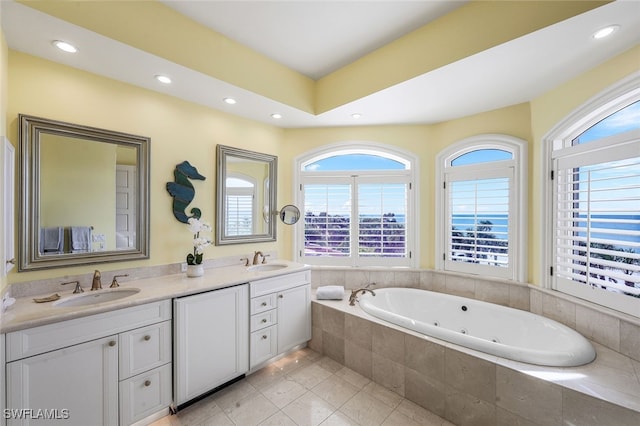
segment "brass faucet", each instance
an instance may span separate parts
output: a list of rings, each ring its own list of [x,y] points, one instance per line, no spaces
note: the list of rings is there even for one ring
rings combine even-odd
[[[81,293],[85,291],[83,289],[80,285],[79,281],[75,280],[73,281],[65,282],[61,283],[61,285],[74,284],[76,284],[74,289],[73,294]]]
[[[358,301],[357,297],[357,293],[361,291],[361,294],[365,294],[365,292],[370,292],[372,296],[375,296],[375,292],[373,290],[366,288],[359,288],[361,289],[352,290],[351,294],[349,298],[349,304],[350,306],[354,306],[356,301]]]
[[[91,289],[91,291],[102,289],[101,280],[101,274],[99,270],[95,270],[94,272],[92,284]]]
[[[119,287],[119,282],[118,284],[117,278],[122,277],[127,277],[130,275],[126,274],[123,274],[119,275],[114,275],[110,287],[111,288]]]
[[[262,255],[263,263],[265,263],[265,257],[261,251],[256,251],[255,250],[252,264],[255,265],[259,264],[258,263],[258,257]]]

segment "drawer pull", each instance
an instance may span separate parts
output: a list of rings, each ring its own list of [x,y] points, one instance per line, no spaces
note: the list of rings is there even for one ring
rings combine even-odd
[[[267,323],[267,319],[266,318],[262,319],[261,323],[262,322],[263,323]]]
[[[279,297],[277,298],[281,298],[281,300],[284,296],[281,294],[277,296]]]
[[[267,302],[262,302],[261,305],[263,307],[267,306]]]
[[[149,341],[151,338],[151,336],[149,335],[145,335],[144,338],[145,341]]]
[[[146,380],[144,383],[145,388],[146,387],[149,387],[151,385],[151,381],[150,380]]]
[[[110,341],[109,341],[108,345],[111,347],[115,346],[116,345],[116,341],[114,340]]]
[[[262,340],[266,340],[268,338],[267,335],[263,335],[262,338]]]

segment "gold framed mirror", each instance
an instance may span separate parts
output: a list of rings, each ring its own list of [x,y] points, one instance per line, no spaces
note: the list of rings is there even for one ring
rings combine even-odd
[[[20,184],[19,271],[23,271],[88,264],[149,258],[149,179],[150,139],[145,137],[20,114],[19,118],[20,160]]]

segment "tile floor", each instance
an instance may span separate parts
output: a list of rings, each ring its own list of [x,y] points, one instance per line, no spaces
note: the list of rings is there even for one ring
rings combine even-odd
[[[242,380],[180,411],[175,415],[165,417],[153,423],[152,426],[251,426],[256,425],[267,426],[320,425],[324,426],[351,425],[363,425],[406,426],[421,425],[434,426],[453,425],[451,423],[373,382],[336,362],[306,347],[254,373]]]

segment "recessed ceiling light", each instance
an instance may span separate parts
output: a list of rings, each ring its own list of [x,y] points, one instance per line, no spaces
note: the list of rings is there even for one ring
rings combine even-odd
[[[283,116],[279,113],[275,113],[271,114],[271,117],[275,119],[281,119],[282,117]]]
[[[167,76],[163,75],[156,75],[155,78],[160,82],[164,84],[171,84],[172,80]]]
[[[609,26],[602,28],[598,30],[593,34],[593,38],[596,39],[601,39],[607,37],[611,35],[619,29],[621,27],[618,25],[609,25]]]
[[[351,114],[351,117],[355,119],[358,119],[362,117],[362,114],[360,113],[355,113]]]
[[[232,105],[237,103],[237,102],[234,98],[228,97],[226,97],[222,100],[226,103]]]
[[[55,40],[51,43],[59,49],[65,52],[70,53],[76,53],[78,49],[76,47],[69,43],[64,41],[59,40]]]

